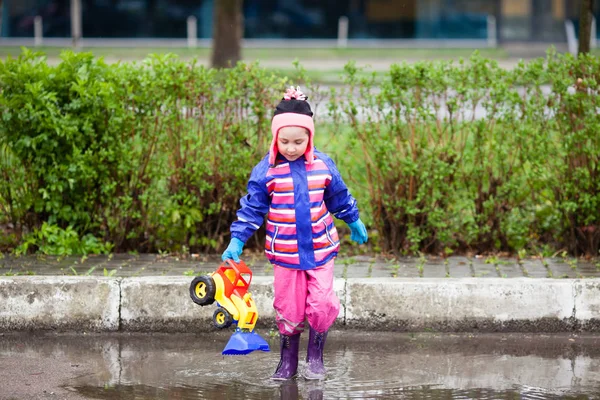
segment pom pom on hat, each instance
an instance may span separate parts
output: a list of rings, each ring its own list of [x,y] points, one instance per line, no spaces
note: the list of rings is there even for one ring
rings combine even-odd
[[[305,155],[307,162],[312,164],[314,157],[314,149],[313,144],[314,130],[313,113],[307,100],[309,98],[301,91],[299,86],[287,88],[283,98],[277,106],[275,110],[272,122],[272,130],[273,138],[270,149],[269,158],[269,164],[274,166],[277,155],[277,137],[280,129],[287,126],[297,126],[305,128],[309,133],[309,141]]]
[[[292,85],[291,87],[287,89],[284,95],[283,100],[289,100],[293,99],[306,101],[308,98],[301,90],[299,86],[298,87],[297,85],[295,89]]]

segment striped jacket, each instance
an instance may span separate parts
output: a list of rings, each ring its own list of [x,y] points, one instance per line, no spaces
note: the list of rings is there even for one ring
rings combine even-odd
[[[274,166],[269,165],[268,155],[253,169],[248,184],[248,194],[240,200],[241,206],[237,213],[238,219],[231,226],[231,236],[245,242],[262,224],[267,215],[265,253],[270,262],[276,265],[296,269],[309,270],[325,264],[338,254],[339,238],[331,214],[349,224],[359,219],[359,213],[356,201],[349,192],[334,163],[327,155],[315,150],[313,163],[307,163],[304,156],[290,163],[280,156]]]

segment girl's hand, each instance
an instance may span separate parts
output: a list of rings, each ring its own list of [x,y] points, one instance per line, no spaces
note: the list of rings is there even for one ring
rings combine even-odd
[[[359,219],[352,223],[348,224],[351,230],[351,239],[359,244],[362,244],[368,242],[368,236],[366,228],[363,222]]]
[[[222,255],[222,261],[226,261],[227,259],[231,259],[236,262],[240,262],[240,256],[243,250],[244,243],[240,240],[236,238],[232,238],[227,248]]]

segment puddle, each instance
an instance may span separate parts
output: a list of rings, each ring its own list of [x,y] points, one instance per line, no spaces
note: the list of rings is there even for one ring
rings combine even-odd
[[[239,387],[232,387],[197,388],[181,387],[167,389],[157,388],[142,385],[134,386],[124,386],[120,385],[107,389],[91,387],[79,389],[82,394],[98,399],[179,399],[183,400],[202,399],[307,399],[311,400],[356,398],[357,399],[488,399],[592,399],[586,395],[553,394],[538,388],[522,387],[516,387],[511,390],[470,389],[464,390],[439,389],[432,386],[412,387],[403,387],[378,390],[346,390],[335,393],[316,388],[301,392],[298,384],[284,384],[277,390],[270,391],[266,390],[255,391]]]
[[[52,360],[52,369],[68,371],[57,384],[70,398],[126,400],[165,399],[195,400],[200,399],[423,399],[594,399],[600,392],[600,336],[540,335],[525,335],[421,334],[336,331],[329,334],[324,362],[328,370],[327,380],[321,382],[307,381],[301,378],[282,383],[268,380],[278,362],[278,340],[270,339],[271,353],[256,352],[246,356],[221,356],[221,351],[228,339],[228,333],[194,335],[172,334],[155,335],[41,336],[8,336],[0,339],[0,360],[16,367],[27,360]],[[0,398],[18,398],[18,387],[6,397],[0,392]],[[306,342],[304,337],[301,346],[301,359],[305,356]],[[11,377],[10,382],[20,382],[19,378]]]

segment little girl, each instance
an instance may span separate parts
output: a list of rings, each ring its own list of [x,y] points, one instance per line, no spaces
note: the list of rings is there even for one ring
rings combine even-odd
[[[272,379],[285,380],[294,377],[297,372],[300,335],[303,331],[307,320],[310,330],[305,370],[302,375],[307,379],[324,379],[326,371],[323,362],[323,351],[328,331],[339,313],[340,304],[333,288],[334,261],[339,249],[339,239],[332,215],[348,224],[351,230],[351,239],[362,245],[368,238],[366,228],[360,219],[356,200],[349,192],[334,163],[329,157],[314,148],[314,130],[313,115],[306,96],[297,88],[291,87],[276,108],[272,122],[273,138],[269,152],[253,169],[248,184],[248,194],[242,198],[237,220],[231,226],[231,241],[222,256],[222,260],[231,259],[237,262],[246,241],[262,224],[267,215],[265,252],[267,257],[274,266],[274,307],[281,340],[281,358]]]

